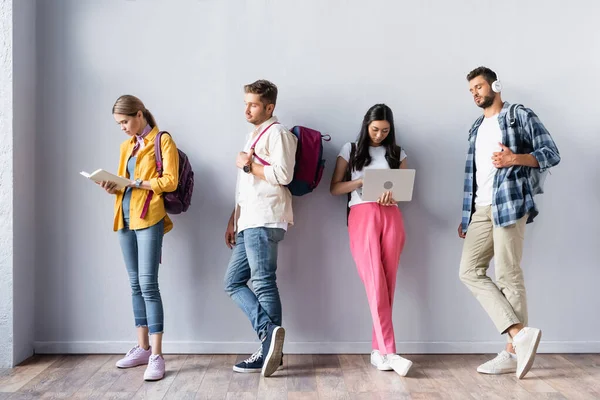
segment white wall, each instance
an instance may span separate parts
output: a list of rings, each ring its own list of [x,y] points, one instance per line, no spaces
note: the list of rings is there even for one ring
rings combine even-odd
[[[13,211],[12,207],[13,193],[13,176],[12,172],[13,148],[13,108],[12,95],[13,84],[12,23],[13,7],[11,1],[2,1],[0,5],[0,144],[0,368],[12,366],[13,352]]]
[[[463,169],[469,126],[481,111],[472,102],[464,76],[482,63],[498,71],[505,85],[504,99],[521,102],[534,109],[554,136],[564,161],[547,180],[547,194],[539,198],[540,217],[528,227],[524,260],[532,324],[545,330],[542,351],[600,351],[598,310],[600,272],[597,259],[599,205],[597,149],[600,144],[596,119],[600,35],[595,23],[600,4],[573,0],[568,7],[542,0],[523,2],[425,1],[418,2],[369,1],[178,1],[66,0],[38,5],[38,104],[37,191],[36,352],[124,351],[135,338],[127,277],[112,224],[112,199],[77,173],[98,168],[117,169],[119,143],[125,139],[109,114],[115,98],[127,92],[140,96],[191,159],[197,176],[192,210],[175,218],[175,230],[166,236],[160,280],[165,307],[167,352],[251,352],[257,347],[249,323],[223,291],[222,283],[230,252],[222,244],[225,225],[232,208],[236,172],[233,159],[250,127],[244,122],[242,85],[259,78],[271,79],[281,89],[276,113],[286,125],[303,124],[331,134],[334,140],[326,146],[327,169],[321,186],[312,195],[294,200],[297,223],[281,246],[278,278],[284,307],[284,324],[288,330],[286,352],[367,352],[370,348],[370,316],[363,288],[348,250],[344,199],[329,196],[328,184],[338,149],[357,135],[364,112],[376,102],[386,102],[395,112],[399,140],[408,152],[410,165],[418,170],[414,201],[402,206],[409,236],[399,272],[394,317],[400,352],[474,352],[499,350],[502,340],[477,302],[457,278],[462,243],[455,233],[461,214]]]
[[[14,90],[13,94],[14,110],[13,136],[14,140],[13,158],[14,174],[14,201],[13,205],[14,221],[14,246],[13,250],[14,264],[14,363],[16,364],[32,355],[35,329],[35,305],[34,301],[36,253],[36,235],[40,230],[35,218],[36,174],[36,44],[35,36],[36,10],[35,0],[19,0],[14,2],[14,50]]]
[[[35,105],[36,101],[35,82],[36,59],[35,54],[35,0],[21,0],[17,2],[7,1],[0,3],[0,105],[0,333],[0,368],[15,365],[32,355],[35,329],[34,310],[36,236],[35,213],[36,209],[35,196],[36,164],[35,160],[36,122]]]

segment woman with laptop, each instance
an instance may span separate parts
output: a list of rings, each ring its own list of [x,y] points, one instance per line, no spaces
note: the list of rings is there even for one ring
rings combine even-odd
[[[385,371],[393,370],[402,376],[406,375],[411,366],[412,362],[396,354],[396,347],[392,316],[392,310],[397,272],[405,238],[403,218],[391,191],[382,188],[379,198],[369,201],[363,199],[363,181],[365,170],[372,170],[406,169],[406,154],[396,142],[392,110],[386,104],[376,104],[369,109],[364,117],[361,130],[356,143],[346,143],[338,154],[335,170],[331,181],[330,190],[332,195],[348,195],[349,204],[348,226],[351,252],[365,287],[373,322],[373,328],[371,362],[378,370]]]

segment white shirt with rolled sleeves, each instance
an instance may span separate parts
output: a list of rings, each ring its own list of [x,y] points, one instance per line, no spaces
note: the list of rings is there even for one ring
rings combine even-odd
[[[265,181],[249,173],[238,170],[236,189],[236,205],[235,226],[238,233],[246,229],[261,227],[286,229],[293,224],[292,196],[286,185],[293,180],[297,145],[297,138],[286,127],[279,123],[273,124],[279,120],[274,116],[266,121],[248,135],[244,151],[249,152],[251,145],[261,132],[268,126],[272,124],[256,144],[254,153],[269,164],[264,166]],[[254,157],[254,162],[261,164],[258,159]]]

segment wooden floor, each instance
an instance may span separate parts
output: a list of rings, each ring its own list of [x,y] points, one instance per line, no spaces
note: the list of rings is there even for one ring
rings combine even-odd
[[[232,365],[247,356],[225,355],[166,355],[167,375],[160,382],[144,382],[142,378],[145,366],[120,371],[114,365],[119,355],[98,355],[36,356],[14,369],[0,369],[0,399],[188,399],[266,399],[499,399],[600,399],[600,355],[546,355],[537,356],[535,367],[524,380],[517,380],[513,374],[498,376],[484,376],[476,372],[477,365],[490,359],[492,355],[413,355],[409,357],[414,363],[408,377],[402,378],[393,372],[379,372],[370,365],[369,355],[285,355],[284,368],[267,380],[258,374],[240,374],[232,372]]]

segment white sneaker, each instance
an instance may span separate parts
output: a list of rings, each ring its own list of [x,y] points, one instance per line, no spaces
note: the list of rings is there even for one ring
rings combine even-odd
[[[515,373],[517,369],[517,360],[516,356],[512,355],[505,350],[500,353],[493,359],[481,365],[477,368],[477,372],[484,374],[488,374],[495,375],[509,373]]]
[[[370,357],[371,364],[379,370],[382,371],[393,371],[392,367],[390,367],[388,363],[385,355],[381,355],[381,353],[377,350],[373,350],[371,353],[371,359]]]
[[[165,362],[164,358],[160,355],[152,355],[149,359],[147,368],[144,374],[144,380],[149,381],[155,381],[163,379],[165,372]]]
[[[517,368],[516,375],[518,379],[522,379],[529,371],[533,364],[537,350],[541,337],[541,330],[535,328],[525,327],[513,338],[513,343],[517,356]]]
[[[412,362],[396,354],[387,354],[386,357],[387,362],[392,369],[401,376],[406,376],[408,372],[412,365]]]

